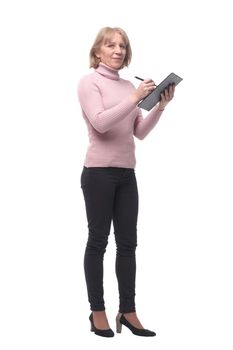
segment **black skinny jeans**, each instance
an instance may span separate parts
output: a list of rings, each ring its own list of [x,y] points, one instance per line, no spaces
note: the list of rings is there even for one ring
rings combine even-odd
[[[135,251],[137,244],[138,195],[137,184],[134,169],[108,167],[104,168],[102,167],[98,168],[94,167],[88,168],[84,167],[81,176],[81,185],[84,195],[89,232],[84,259],[84,268],[90,307],[92,311],[100,311],[105,310],[103,282],[103,259],[108,241],[111,225],[113,223],[116,245],[117,249],[115,266],[119,292],[119,311],[123,313],[135,311],[135,287],[136,265]]]

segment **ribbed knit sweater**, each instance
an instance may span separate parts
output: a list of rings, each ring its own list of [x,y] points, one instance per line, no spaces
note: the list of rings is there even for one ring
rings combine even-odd
[[[78,85],[78,94],[83,116],[87,124],[89,139],[89,143],[84,164],[87,167],[111,167],[134,168],[136,164],[134,136],[140,139],[142,139],[153,129],[160,117],[162,112],[155,107],[148,114],[144,119],[140,109],[131,101],[130,96],[133,92],[136,89],[130,81],[120,78],[118,71],[100,63],[97,69],[81,78]]]

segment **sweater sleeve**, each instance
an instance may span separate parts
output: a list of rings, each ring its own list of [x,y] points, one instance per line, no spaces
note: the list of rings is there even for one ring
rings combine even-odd
[[[135,121],[134,126],[134,134],[137,138],[141,140],[144,139],[155,126],[159,120],[162,113],[162,111],[159,111],[157,107],[154,107],[148,115],[144,118],[143,117],[140,108],[138,108],[139,110],[138,115]]]
[[[109,130],[122,120],[127,117],[132,110],[135,109],[135,105],[128,97],[123,100],[118,104],[108,109],[105,109],[102,98],[100,89],[96,81],[95,81],[89,76],[84,76],[80,81],[78,87],[78,95],[81,107],[84,113],[92,125],[98,132],[103,133],[107,132]]]

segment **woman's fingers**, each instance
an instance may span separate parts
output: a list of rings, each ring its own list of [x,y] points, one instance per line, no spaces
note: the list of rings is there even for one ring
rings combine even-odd
[[[173,85],[175,84],[171,85],[167,88],[161,93],[160,108],[165,108],[168,103],[173,99],[175,90],[175,85]]]
[[[161,97],[163,94],[163,96],[166,101],[170,101],[174,96],[175,86],[174,84],[172,85],[171,85],[167,88],[165,89],[164,93],[161,94]]]
[[[147,79],[145,80],[140,84],[139,89],[142,93],[142,98],[146,97],[148,94],[154,90],[155,86],[154,82],[150,79]]]

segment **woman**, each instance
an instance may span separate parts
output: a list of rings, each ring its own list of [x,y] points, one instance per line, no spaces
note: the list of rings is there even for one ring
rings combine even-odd
[[[145,119],[137,106],[138,102],[147,96],[155,87],[154,83],[150,78],[141,82],[137,89],[130,82],[119,77],[119,71],[130,63],[132,54],[129,40],[125,31],[120,28],[105,27],[100,30],[90,51],[90,68],[96,69],[81,79],[78,86],[78,94],[83,116],[88,128],[89,144],[81,177],[81,185],[84,195],[89,233],[84,260],[84,267],[89,301],[92,312],[90,316],[91,328],[98,336],[111,337],[115,335],[110,327],[106,315],[103,294],[103,259],[110,231],[111,223],[113,223],[117,251],[116,256],[116,273],[119,291],[119,312],[116,319],[118,333],[121,333],[122,324],[129,328],[133,334],[141,336],[156,336],[155,332],[145,329],[137,317],[135,305],[135,284],[136,268],[135,251],[137,243],[138,192],[134,169],[136,163],[134,137],[142,139],[154,128],[166,106],[173,97],[175,88],[171,85],[161,96],[161,100],[150,112]]]

